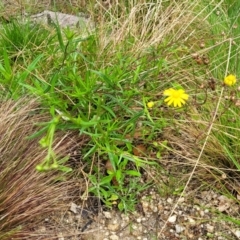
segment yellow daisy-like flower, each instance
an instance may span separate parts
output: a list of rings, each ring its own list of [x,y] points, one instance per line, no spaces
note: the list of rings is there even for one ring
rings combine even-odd
[[[189,97],[189,95],[185,93],[186,92],[182,89],[176,90],[172,88],[168,88],[170,89],[165,90],[163,94],[168,97],[163,101],[166,102],[168,106],[172,105],[172,103],[174,107],[181,107],[185,104]]]
[[[149,108],[152,108],[153,107],[155,103],[152,101],[151,101],[147,103],[147,107]]]
[[[236,82],[236,76],[231,74],[227,76],[224,78],[224,84],[228,86],[231,86],[235,84]]]

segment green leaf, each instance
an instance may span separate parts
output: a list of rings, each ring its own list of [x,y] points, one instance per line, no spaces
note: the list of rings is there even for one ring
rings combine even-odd
[[[121,182],[123,177],[122,170],[117,170],[115,176],[116,176],[116,180],[119,182]]]
[[[68,173],[73,171],[72,168],[61,165],[58,166],[58,170],[59,170],[63,172]]]
[[[122,201],[118,204],[118,209],[121,211],[125,210],[124,209],[124,205]]]
[[[141,173],[137,171],[133,170],[127,170],[126,173],[127,174],[132,176],[141,177]]]
[[[110,196],[111,197],[106,200],[110,201],[115,201],[119,199],[118,195],[114,194],[113,194]]]
[[[32,70],[33,71],[36,67],[36,66],[43,56],[43,54],[42,54],[38,56],[27,68],[24,72],[20,74],[19,79],[22,81],[20,82],[24,82]]]
[[[100,182],[99,185],[103,185],[108,184],[110,183],[113,177],[113,175],[109,175],[104,177],[103,177]]]

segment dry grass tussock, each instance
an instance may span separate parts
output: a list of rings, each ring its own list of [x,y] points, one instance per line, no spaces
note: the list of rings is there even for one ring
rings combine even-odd
[[[183,184],[190,176],[205,142],[209,126],[209,122],[202,120],[195,121],[191,120],[189,121],[176,121],[175,128],[166,129],[164,133],[164,139],[168,140],[169,148],[169,154],[163,158],[162,162],[165,163],[170,172]],[[190,187],[192,189],[197,188],[201,186],[212,187],[227,193],[227,190],[234,195],[239,192],[233,190],[239,188],[239,171],[234,167],[229,165],[229,159],[227,159],[223,146],[213,132],[219,131],[220,125],[216,125],[210,134],[206,145],[205,146],[200,158],[196,169],[192,177],[192,183]],[[200,181],[203,185],[199,184]]]
[[[37,102],[29,99],[22,99],[18,101],[6,100],[1,100],[0,115],[0,239],[13,239],[8,235],[15,232],[18,233],[14,239],[25,239],[29,234],[28,230],[35,226],[42,218],[48,214],[57,210],[60,211],[63,205],[64,201],[71,199],[71,192],[76,186],[73,180],[67,181],[67,177],[62,173],[52,172],[40,173],[35,170],[36,165],[41,162],[46,155],[46,151],[39,146],[38,139],[28,140],[26,137],[34,133],[38,128],[34,123],[46,121],[48,117],[39,113]],[[65,156],[71,152],[79,144],[78,139],[67,132],[64,136],[57,135],[56,139],[55,150],[56,154]],[[60,177],[66,177],[64,181],[56,181]]]
[[[200,23],[198,17],[204,12],[204,8],[197,17],[195,13],[199,5],[200,1],[194,1],[190,3],[187,1],[181,1],[179,2],[173,1],[166,6],[164,5],[164,1],[149,2],[147,1],[137,1],[128,4],[129,11],[126,11],[126,7],[120,4],[116,4],[112,3],[107,6],[103,4],[98,5],[99,10],[98,23],[100,36],[99,40],[102,51],[115,52],[114,50],[125,41],[132,40],[130,49],[124,49],[131,51],[132,54],[137,54],[150,49],[151,47],[162,46],[163,48],[163,52],[168,51],[171,46],[177,42],[180,46],[180,42],[191,40],[194,37],[199,37],[201,31],[205,30],[202,22]],[[106,27],[110,29],[109,31],[105,31]]]

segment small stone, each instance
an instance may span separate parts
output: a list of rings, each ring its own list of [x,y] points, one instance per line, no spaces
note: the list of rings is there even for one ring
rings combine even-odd
[[[71,202],[70,211],[76,214],[77,214],[77,209],[78,207],[75,203]]]
[[[200,211],[200,216],[203,217],[205,215],[204,211]]]
[[[214,231],[214,226],[212,226],[209,224],[207,224],[206,227],[207,227],[207,231],[210,233],[213,233]]]
[[[142,202],[142,207],[145,214],[149,211],[149,203],[145,201]]]
[[[142,219],[141,218],[137,218],[136,221],[139,223],[141,223]]]
[[[200,211],[200,207],[196,205],[194,205],[194,208],[198,211]]]
[[[229,203],[224,203],[226,204],[222,204],[217,207],[217,209],[221,212],[223,212],[229,209],[230,205]]]
[[[143,232],[142,225],[137,225],[133,224],[132,227],[132,229],[131,234],[136,237],[141,236],[142,236],[142,230]]]
[[[240,230],[238,229],[239,230],[235,230],[234,233],[237,238],[240,238]]]
[[[193,234],[189,233],[188,236],[189,239],[193,239],[195,236]]]
[[[190,223],[190,224],[194,225],[196,223],[195,220],[189,217],[188,220]]]
[[[104,211],[103,214],[105,217],[105,218],[110,219],[112,218],[112,214],[110,212]]]
[[[129,216],[124,214],[121,214],[121,216],[122,220],[128,222],[129,220]]]
[[[222,195],[221,194],[218,198],[218,199],[220,202],[224,202],[228,201],[228,198],[226,196]]]
[[[179,198],[178,202],[179,200],[179,203],[183,203],[185,201],[184,197],[180,197],[182,198]]]
[[[168,198],[167,201],[170,205],[171,204],[173,203],[173,200],[170,198]]]
[[[177,233],[181,233],[185,228],[183,226],[176,224],[175,228],[176,232]]]
[[[175,223],[177,218],[177,215],[173,215],[168,218],[168,222],[173,223]]]
[[[119,237],[116,235],[114,234],[110,236],[109,239],[112,240],[119,240]]]
[[[117,223],[115,224],[108,224],[107,228],[109,229],[107,230],[114,232],[119,230],[120,229],[120,225]]]
[[[200,44],[200,48],[204,48],[205,47],[205,43],[201,42]]]
[[[133,230],[137,230],[138,228],[138,226],[134,224],[133,223],[132,228]]]
[[[158,204],[158,211],[161,212],[164,208],[165,207],[161,204]]]
[[[158,207],[156,206],[155,205],[152,209],[152,210],[154,213],[158,212]]]

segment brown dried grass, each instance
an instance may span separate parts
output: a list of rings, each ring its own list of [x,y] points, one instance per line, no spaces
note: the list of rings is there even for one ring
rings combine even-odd
[[[178,187],[185,184],[192,172],[200,153],[207,135],[207,133],[210,123],[202,119],[200,113],[198,119],[199,120],[187,120],[187,116],[185,121],[175,121],[175,128],[170,127],[166,129],[163,135],[163,139],[168,141],[169,153],[162,158],[160,163],[163,163],[172,175],[178,179]],[[236,193],[235,190],[239,188],[239,172],[237,169],[230,166],[229,161],[224,150],[223,146],[218,139],[215,134],[222,127],[216,124],[213,128],[208,138],[208,140],[194,173],[192,177],[192,181],[189,188],[193,190],[203,187],[210,187],[226,193],[232,193],[234,197]]]
[[[200,23],[195,13],[196,9],[199,8],[200,1],[194,1],[190,4],[186,1],[177,2],[173,1],[167,4],[162,1],[151,2],[145,1],[128,2],[128,12],[125,5],[120,3],[118,4],[112,3],[107,6],[99,3],[96,7],[98,7],[97,25],[99,28],[99,47],[103,52],[114,53],[116,48],[129,44],[129,39],[132,39],[130,49],[126,48],[125,51],[131,51],[132,54],[135,55],[154,47],[162,46],[162,53],[164,54],[167,49],[168,53],[170,49],[174,44],[188,41],[195,42],[200,35],[202,31],[206,34],[206,29],[203,22]],[[203,9],[198,15],[198,16],[202,14]],[[198,30],[198,34],[196,34],[196,29]],[[109,29],[107,32],[105,28]]]
[[[59,181],[55,181],[59,177],[64,177],[64,173],[54,172],[39,173],[35,169],[36,165],[44,159],[46,152],[39,146],[38,139],[29,140],[27,137],[34,133],[39,128],[34,124],[48,120],[48,115],[39,113],[41,112],[36,101],[25,98],[15,102],[11,100],[2,100],[0,107],[0,239],[28,239],[28,230],[36,226],[37,222],[47,215],[57,210],[60,211],[64,202],[72,197],[71,193],[76,187],[73,180]],[[56,154],[64,156],[70,154],[73,149],[80,146],[80,138],[73,134],[68,133],[64,135],[57,135],[54,149]],[[15,238],[10,235],[16,231]]]

